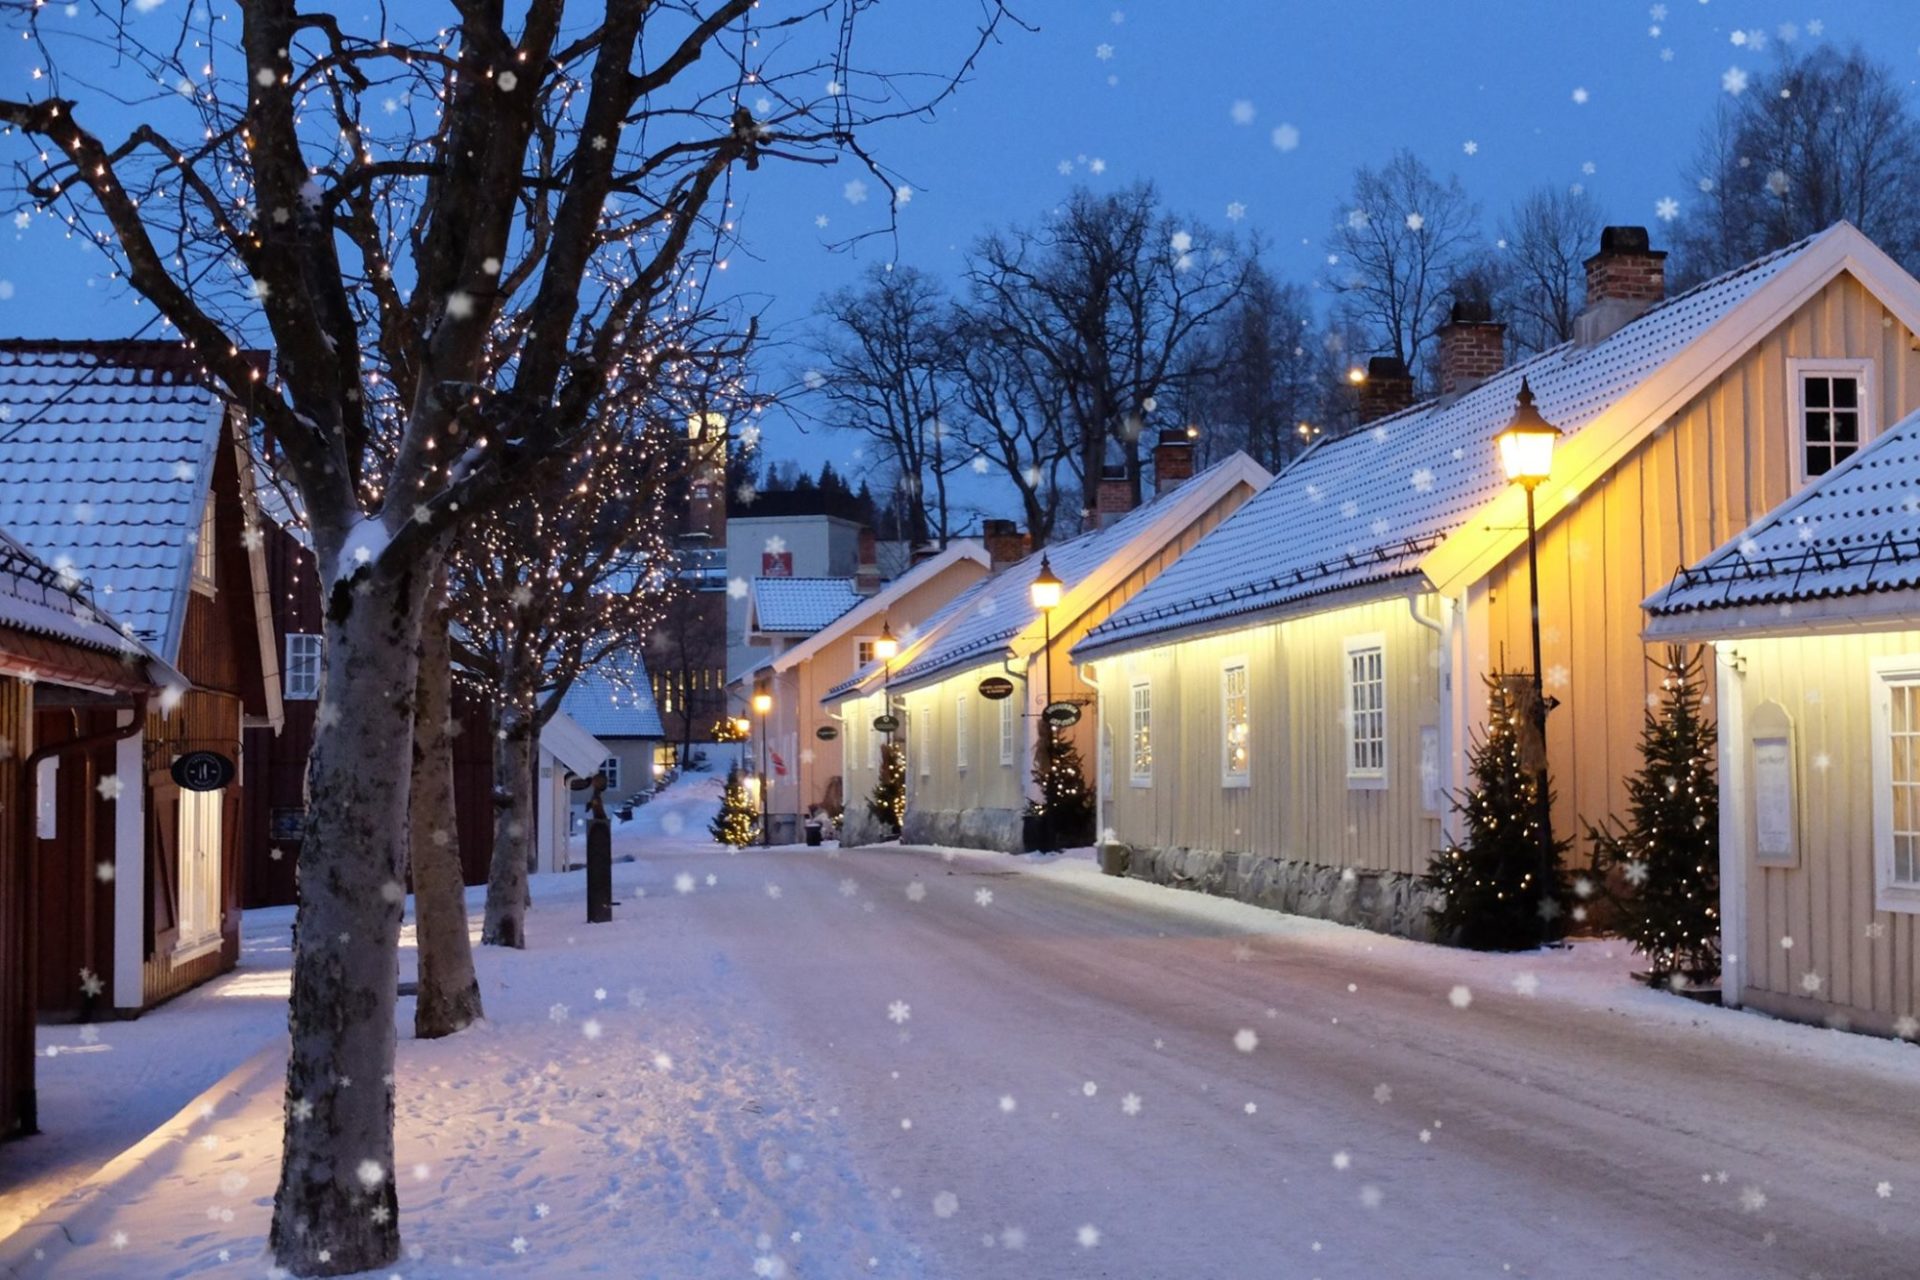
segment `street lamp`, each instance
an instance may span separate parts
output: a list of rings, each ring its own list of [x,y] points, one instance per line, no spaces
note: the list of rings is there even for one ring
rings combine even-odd
[[[1538,735],[1542,762],[1536,788],[1540,850],[1540,895],[1541,943],[1546,946],[1551,937],[1551,907],[1546,896],[1553,881],[1553,850],[1545,750],[1546,719],[1551,704],[1546,700],[1543,684],[1535,489],[1549,477],[1555,445],[1563,433],[1540,414],[1528,381],[1523,377],[1512,422],[1495,437],[1506,478],[1524,488],[1526,503],[1534,702],[1532,710],[1534,732]]]
[[[1047,711],[1054,705],[1051,678],[1051,612],[1061,601],[1064,584],[1051,570],[1049,557],[1043,552],[1043,560],[1038,573],[1030,584],[1030,599],[1034,607],[1042,613],[1044,638],[1042,655],[1045,672],[1045,707],[1042,715],[1046,749],[1045,768],[1042,777],[1042,815],[1044,834],[1043,838],[1050,852],[1055,842],[1054,806],[1047,792],[1047,785],[1052,780],[1055,758],[1055,728]]]
[[[759,738],[760,754],[760,786],[762,847],[770,847],[770,834],[768,808],[767,743],[767,717],[772,708],[773,700],[769,693],[763,691],[754,693],[752,700],[752,708],[760,718]]]
[[[883,631],[873,644],[873,655],[883,661],[883,715],[891,718],[893,714],[890,692],[890,663],[899,653],[899,643],[890,630],[890,623],[883,619]],[[889,747],[893,744],[894,734],[890,729],[886,735]]]

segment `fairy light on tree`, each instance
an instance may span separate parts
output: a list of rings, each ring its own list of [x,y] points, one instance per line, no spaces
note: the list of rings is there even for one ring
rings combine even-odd
[[[24,203],[59,207],[196,355],[202,377],[253,416],[306,514],[323,591],[324,698],[316,713],[293,959],[283,1156],[269,1245],[276,1265],[299,1275],[348,1274],[394,1263],[400,1238],[393,1141],[397,952],[406,869],[412,702],[423,611],[447,543],[517,494],[527,476],[562,458],[591,469],[590,430],[638,369],[628,343],[687,281],[705,246],[718,240],[734,175],[774,161],[825,164],[846,156],[895,191],[902,183],[863,146],[869,125],[921,116],[949,94],[1010,19],[999,0],[980,0],[951,16],[964,50],[953,75],[899,81],[851,60],[867,5],[823,2],[764,14],[754,0],[689,0],[662,22],[651,5],[614,5],[572,16],[559,0],[528,0],[515,9],[464,6],[438,34],[417,38],[378,9],[352,17],[271,3],[104,15],[120,30],[42,22],[44,5],[21,17],[45,76],[0,108]],[[194,92],[79,102],[53,95],[92,84],[109,55],[111,82],[191,83]],[[92,131],[106,116],[142,121],[116,141]],[[246,352],[273,349],[273,376],[259,377]]]

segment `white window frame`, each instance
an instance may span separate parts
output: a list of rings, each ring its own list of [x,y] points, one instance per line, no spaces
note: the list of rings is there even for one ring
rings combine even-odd
[[[222,918],[221,889],[223,865],[225,789],[202,792],[180,790],[176,823],[178,934],[171,958],[177,964],[211,952],[220,945]]]
[[[1223,660],[1220,671],[1220,762],[1222,786],[1229,789],[1249,788],[1251,779],[1251,685],[1249,664],[1245,655],[1237,655]],[[1237,769],[1232,765],[1231,681],[1236,671],[1240,678],[1241,713],[1247,738],[1245,745],[1247,760]]]
[[[968,695],[963,692],[955,696],[955,762],[957,770],[966,771],[970,765],[970,709]]]
[[[872,649],[878,638],[878,635],[862,635],[854,637],[853,648],[855,663],[855,671],[863,670],[875,659]],[[865,656],[861,656],[864,648]]]
[[[282,686],[283,697],[291,702],[317,699],[321,672],[322,638],[318,633],[288,632],[285,638]],[[307,673],[309,678],[296,682],[294,675],[300,672]]]
[[[1153,730],[1152,685],[1150,680],[1136,680],[1129,684],[1129,702],[1128,747],[1130,784],[1135,787],[1148,787],[1152,786]],[[1142,768],[1142,741],[1146,766]]]
[[[1858,387],[1859,438],[1855,448],[1856,453],[1874,439],[1877,433],[1875,362],[1869,358],[1792,358],[1787,361],[1789,381],[1787,400],[1793,407],[1793,416],[1789,431],[1796,488],[1816,478],[1808,474],[1806,464],[1807,451],[1805,390],[1807,377],[1851,376],[1856,380]]]
[[[1004,767],[1012,767],[1015,763],[1017,752],[1017,721],[1013,697],[1007,697],[999,700],[999,764]]]
[[[1920,687],[1920,653],[1874,659],[1870,665],[1870,702],[1872,733],[1872,755],[1875,909],[1920,914],[1920,877],[1912,881],[1897,881],[1894,876],[1894,792],[1891,703],[1893,687]],[[1916,738],[1916,749],[1920,749],[1920,738]]]
[[[1348,788],[1355,790],[1382,790],[1388,786],[1388,763],[1390,755],[1390,712],[1388,704],[1388,666],[1386,659],[1384,634],[1375,632],[1345,637],[1342,648],[1343,721],[1345,729],[1345,769]],[[1377,681],[1379,689],[1379,761],[1377,766],[1358,764],[1356,758],[1362,739],[1358,732],[1354,664],[1356,657],[1377,652],[1379,659],[1379,673]]]
[[[208,596],[215,595],[217,566],[215,497],[210,491],[207,495],[194,545],[191,578],[192,589]]]

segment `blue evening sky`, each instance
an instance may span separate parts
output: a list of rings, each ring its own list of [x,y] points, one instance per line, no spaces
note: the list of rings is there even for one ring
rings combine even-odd
[[[943,274],[957,271],[968,242],[986,226],[1039,219],[1078,183],[1100,190],[1152,178],[1174,210],[1266,241],[1268,264],[1284,277],[1310,283],[1325,266],[1323,240],[1354,168],[1408,146],[1441,173],[1455,172],[1485,209],[1487,235],[1510,200],[1539,183],[1586,184],[1614,222],[1646,223],[1663,242],[1657,203],[1671,197],[1684,211],[1697,192],[1684,170],[1730,70],[1768,66],[1782,41],[1860,43],[1911,84],[1920,72],[1920,2],[1889,0],[1185,0],[1014,0],[1039,32],[1011,31],[934,121],[890,126],[870,141],[913,189],[898,232],[837,252],[830,246],[885,222],[884,192],[869,179],[864,202],[849,200],[846,184],[867,176],[848,163],[828,170],[774,165],[740,176],[737,193],[744,244],[724,278],[762,307],[776,337],[798,343],[815,298],[876,262],[897,258]],[[131,332],[150,315],[102,277],[101,261],[47,218],[0,231],[0,334],[108,337]],[[923,19],[973,11],[972,0],[899,0],[880,6],[861,61],[871,66],[951,66],[957,47],[951,22]],[[766,443],[769,455],[851,458],[852,441],[802,437],[771,414]],[[5,94],[21,93],[29,55],[16,38],[0,67]],[[776,371],[804,369],[804,352],[784,345],[767,353]],[[398,0],[395,13],[439,13],[417,0]]]

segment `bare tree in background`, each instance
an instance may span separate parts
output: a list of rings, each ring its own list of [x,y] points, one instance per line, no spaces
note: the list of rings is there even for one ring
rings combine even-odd
[[[1361,167],[1355,171],[1351,195],[1335,213],[1335,226],[1327,245],[1334,259],[1325,282],[1337,295],[1336,306],[1342,318],[1362,332],[1375,354],[1392,354],[1420,377],[1428,342],[1446,319],[1452,287],[1481,249],[1478,208],[1453,175],[1442,182],[1411,151],[1401,150],[1382,168]]]
[[[1140,496],[1140,437],[1153,404],[1202,371],[1196,345],[1244,288],[1249,264],[1230,239],[1166,213],[1152,185],[1142,183],[1106,196],[1078,189],[1055,215],[1038,226],[991,233],[977,242],[968,259],[969,309],[1005,341],[1043,367],[1065,398],[1080,481],[1083,515],[1095,509],[1097,485],[1110,450],[1126,461],[1136,503]]]
[[[859,0],[819,0],[765,13],[754,0],[678,0],[567,11],[564,0],[527,0],[510,18],[503,5],[458,4],[391,26],[380,8],[355,18],[297,9],[295,0],[251,0],[236,13],[186,5],[172,33],[103,4],[87,22],[26,20],[46,96],[0,102],[26,203],[58,209],[198,354],[210,382],[257,416],[282,451],[306,512],[328,607],[293,962],[283,1155],[270,1242],[277,1264],[299,1274],[344,1274],[393,1263],[400,1245],[393,1153],[396,961],[406,868],[410,761],[421,621],[439,541],[503,500],[518,475],[574,448],[610,386],[645,369],[669,377],[678,357],[649,343],[645,322],[668,295],[698,286],[696,244],[718,236],[732,175],[774,160],[861,157],[867,124],[917,115],[952,89],[952,77],[900,82],[851,63]],[[1004,20],[1000,0],[981,0],[964,15],[966,45],[977,54]],[[133,103],[114,91],[67,96],[94,82],[175,87]],[[261,344],[276,350],[275,375],[263,378],[244,353]]]
[[[1504,249],[1496,260],[1498,273],[1492,289],[1496,318],[1506,322],[1509,347],[1517,354],[1532,354],[1571,340],[1584,300],[1586,258],[1598,251],[1603,215],[1590,193],[1554,186],[1539,187],[1514,204],[1499,226]]]
[[[1330,374],[1307,291],[1256,266],[1250,269],[1243,293],[1217,322],[1198,353],[1198,372],[1178,404],[1184,419],[1200,427],[1203,455],[1210,461],[1237,449],[1245,451],[1269,471],[1277,471],[1301,451],[1326,424],[1328,399],[1337,393],[1337,371]]]
[[[1910,270],[1920,268],[1920,127],[1909,106],[1903,85],[1890,68],[1856,48],[1846,51],[1822,44],[1802,53],[1788,52],[1769,70],[1752,74],[1745,90],[1723,106],[1703,134],[1691,175],[1702,189],[1678,227],[1676,245],[1681,281],[1690,283],[1717,274],[1847,219]]]
[[[933,541],[944,548],[953,531],[948,495],[948,477],[967,460],[965,449],[956,448],[945,419],[951,344],[949,299],[941,283],[910,266],[877,265],[869,270],[861,286],[839,289],[820,300],[820,363],[806,381],[819,404],[816,416],[831,427],[867,437],[881,460],[897,469],[901,494],[909,513],[908,535],[912,541]]]

